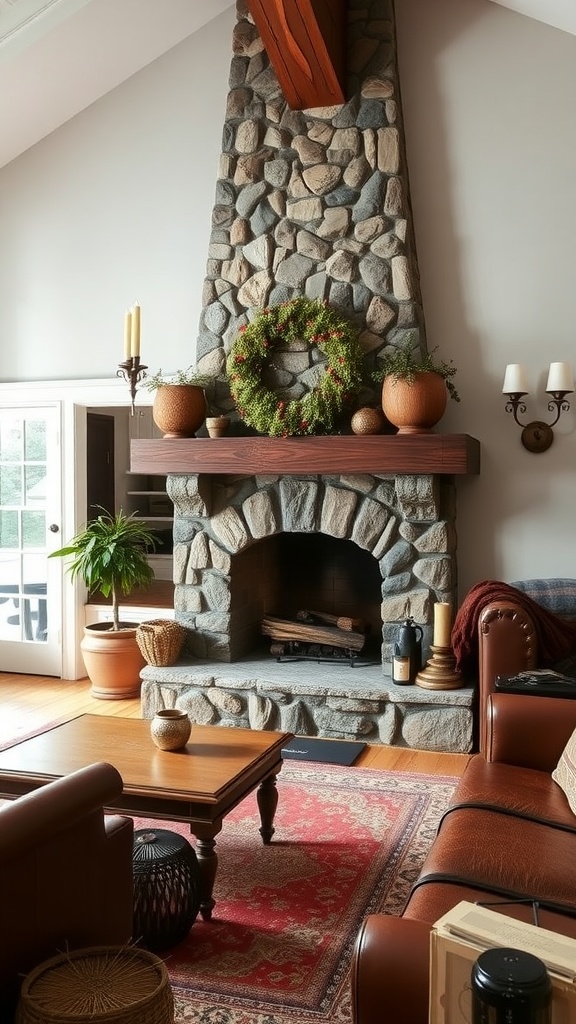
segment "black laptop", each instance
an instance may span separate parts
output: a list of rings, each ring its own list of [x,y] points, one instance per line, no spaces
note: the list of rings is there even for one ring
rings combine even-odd
[[[495,689],[501,692],[531,694],[541,696],[548,696],[568,698],[576,698],[576,679],[551,669],[523,671],[514,676],[497,676],[495,680]]]

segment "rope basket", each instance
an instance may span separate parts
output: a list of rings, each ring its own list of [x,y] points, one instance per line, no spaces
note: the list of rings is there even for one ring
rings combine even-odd
[[[185,628],[173,620],[156,619],[143,622],[136,628],[136,641],[142,655],[149,664],[155,666],[167,666],[175,664],[180,654],[185,638]]]
[[[90,947],[54,957],[44,962],[27,975],[23,982],[16,1018],[16,1024],[120,1024],[173,1024],[174,1016],[173,997],[166,968],[162,960],[150,952],[134,947]]]

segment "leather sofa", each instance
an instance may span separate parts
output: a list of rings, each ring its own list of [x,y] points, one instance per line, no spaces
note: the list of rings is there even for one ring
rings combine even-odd
[[[576,819],[561,788],[550,777],[576,724],[576,700],[492,693],[486,699],[484,752],[471,756],[409,898],[401,918],[374,913],[364,920],[354,948],[351,979],[354,1024],[428,1024],[430,930],[433,923],[462,900],[490,903],[492,909],[526,921],[532,922],[532,906],[513,901],[526,898],[539,900],[539,923],[544,927],[576,938]]]
[[[102,809],[122,792],[122,778],[110,764],[101,763],[92,765],[52,782],[16,800],[5,802],[0,808],[0,1022],[12,1022],[21,979],[42,961],[61,952],[87,946],[124,944],[131,940],[133,915],[132,872],[133,820],[105,814]]]

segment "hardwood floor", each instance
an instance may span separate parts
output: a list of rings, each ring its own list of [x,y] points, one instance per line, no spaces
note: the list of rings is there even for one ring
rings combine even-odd
[[[124,700],[102,700],[91,697],[89,680],[69,681],[51,677],[4,673],[0,672],[0,743],[27,733],[58,719],[85,713],[135,718],[141,718],[140,699]],[[393,770],[445,775],[461,775],[469,759],[468,754],[419,751],[408,748],[368,745],[356,762],[356,766],[384,770]]]

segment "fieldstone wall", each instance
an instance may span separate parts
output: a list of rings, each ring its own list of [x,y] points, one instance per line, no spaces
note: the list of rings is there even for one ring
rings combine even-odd
[[[454,601],[456,590],[456,510],[454,482],[450,478],[426,476],[318,476],[285,478],[279,465],[277,477],[168,476],[168,490],[175,506],[174,536],[175,608],[177,619],[188,627],[190,663],[167,669],[147,667],[143,673],[143,710],[146,717],[162,706],[185,706],[200,721],[378,741],[435,750],[470,750],[472,740],[472,693],[468,690],[434,693],[414,687],[394,687],[389,680],[391,645],[400,621],[410,615],[424,628],[424,656],[431,639],[434,601]],[[325,301],[357,323],[368,372],[391,346],[426,349],[411,212],[397,68],[393,0],[348,0],[348,100],[341,106],[293,112],[286,103],[244,0],[238,0],[228,95],[197,346],[197,369],[215,379],[225,371],[226,358],[239,331],[260,309],[303,295]],[[275,675],[272,658],[264,665],[245,661],[246,640],[257,627],[247,611],[246,589],[239,598],[234,583],[234,561],[260,541],[284,531],[322,533],[352,541],[375,557],[381,574],[382,660],[374,678],[351,671],[338,682],[331,665],[327,681],[317,665]],[[323,368],[320,354],[303,343],[286,350],[275,344],[265,381],[284,401],[299,397],[314,387]],[[220,378],[209,395],[211,411],[231,414],[233,433],[248,432],[235,411],[226,382]],[[380,401],[372,385],[367,384],[357,406]],[[350,432],[350,422],[342,421],[338,432]],[[234,663],[224,674],[215,663]]]
[[[261,308],[302,295],[323,300],[358,323],[367,364],[374,365],[380,352],[393,345],[426,348],[413,234],[396,61],[395,28],[392,0],[348,0],[348,101],[340,106],[299,111],[289,109],[244,0],[238,1],[228,97],[197,348],[198,370],[213,376],[223,373],[227,355],[240,328]],[[302,352],[285,358],[275,349],[274,365],[270,367],[270,383],[289,399],[314,386],[315,353]],[[234,412],[226,384],[221,384],[211,399],[215,411]]]

